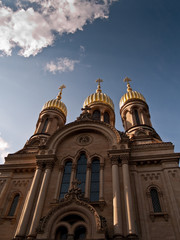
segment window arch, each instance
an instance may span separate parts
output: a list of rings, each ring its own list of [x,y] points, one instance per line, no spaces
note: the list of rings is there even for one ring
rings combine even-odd
[[[140,125],[140,121],[138,111],[137,109],[134,109],[134,113],[137,126],[138,125]]]
[[[81,154],[78,160],[77,165],[76,179],[80,181],[81,182],[79,186],[81,189],[83,194],[84,192],[85,194],[85,187],[86,175],[87,163],[87,159],[85,153],[81,153]]]
[[[14,216],[14,215],[16,211],[20,196],[20,194],[19,193],[15,194],[15,195],[12,201],[8,214],[8,216]]]
[[[110,123],[110,117],[108,112],[105,112],[104,115],[104,122],[109,123]]]
[[[42,128],[42,133],[45,133],[46,132],[49,119],[47,117],[44,123],[43,130]]]
[[[152,202],[153,209],[155,213],[160,212],[162,212],[160,203],[159,196],[157,189],[153,187],[153,188],[150,189],[150,194]]]
[[[100,111],[99,110],[95,110],[93,113],[93,119],[95,120],[99,120],[100,122]]]
[[[63,177],[61,187],[59,199],[60,199],[64,198],[64,196],[68,191],[70,184],[71,173],[72,167],[72,163],[71,161],[67,161],[65,165]]]
[[[98,160],[97,158],[92,161],[91,173],[91,177],[90,192],[90,200],[93,201],[99,201],[99,190],[100,180],[99,182],[100,176],[100,163],[99,158]]]

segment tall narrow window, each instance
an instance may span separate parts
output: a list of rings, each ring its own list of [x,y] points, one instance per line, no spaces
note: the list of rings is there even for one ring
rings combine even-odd
[[[78,158],[77,172],[76,176],[77,180],[78,180],[82,183],[78,186],[81,188],[83,194],[84,192],[85,194],[85,184],[86,176],[87,160],[86,156],[83,152],[83,154],[81,154],[79,160]]]
[[[70,183],[71,171],[72,167],[72,163],[73,162],[69,161],[67,163],[66,161],[64,172],[61,186],[60,197],[59,197],[60,199],[64,198],[64,196],[68,191]]]
[[[93,119],[95,120],[99,120],[100,122],[100,111],[99,110],[95,110],[93,113]]]
[[[155,213],[158,212],[162,212],[160,203],[158,193],[156,189],[155,188],[151,188],[150,192],[153,208],[153,209]]]
[[[137,125],[140,125],[140,121],[139,116],[137,109],[134,110],[134,111],[136,122]]]
[[[90,200],[93,201],[98,201],[99,199],[99,186],[100,170],[100,163],[98,159],[95,159],[94,161],[93,159],[91,172],[91,177],[90,194]]]
[[[45,133],[47,129],[48,122],[48,118],[47,117],[44,123],[43,130],[42,128],[42,133]]]
[[[67,240],[68,238],[68,232],[66,227],[62,226],[57,230],[55,238],[57,240]]]
[[[108,112],[105,112],[104,115],[104,122],[109,123],[110,123],[110,117]]]
[[[12,204],[11,202],[11,206],[8,213],[8,216],[14,216],[17,206],[20,196],[20,194],[16,194],[13,199]]]
[[[76,228],[74,235],[74,240],[85,240],[86,238],[86,228],[84,226],[80,226]]]

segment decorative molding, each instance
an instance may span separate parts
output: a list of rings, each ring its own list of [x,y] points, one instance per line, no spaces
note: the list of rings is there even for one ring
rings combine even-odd
[[[82,134],[79,136],[78,137],[76,140],[77,144],[83,146],[89,145],[93,140],[92,137],[86,134]]]
[[[170,170],[169,169],[168,174],[175,178],[177,175],[177,170]]]
[[[13,183],[14,186],[17,186],[21,187],[21,186],[25,187],[29,182],[29,180],[14,180]]]
[[[111,164],[114,165],[118,165],[119,163],[119,156],[112,156],[110,157],[111,161]]]
[[[50,210],[50,212],[45,216],[40,219],[39,225],[37,229],[37,233],[44,233],[46,226],[49,220],[58,210],[63,208],[63,207],[71,205],[73,203],[86,208],[87,209],[93,214],[96,221],[98,232],[105,232],[106,229],[105,218],[101,217],[93,206],[92,206],[87,202],[88,200],[84,198],[84,197],[80,188],[79,189],[75,183],[73,186],[64,197],[65,198],[61,199],[57,206],[56,206]]]
[[[169,216],[167,212],[161,212],[157,213],[151,212],[150,214],[150,218],[152,222],[154,222],[156,218],[163,217],[165,221],[168,221]]]
[[[160,173],[148,173],[144,174],[141,174],[141,178],[142,176],[145,181],[152,180],[150,181],[155,180],[159,180],[160,176]]]

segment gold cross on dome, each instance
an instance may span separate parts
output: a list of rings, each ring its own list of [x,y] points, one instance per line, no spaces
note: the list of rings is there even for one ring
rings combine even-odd
[[[62,90],[67,87],[63,84],[63,85],[59,87],[60,91],[57,97],[58,100],[61,100],[62,96]]]
[[[128,83],[133,80],[129,79],[131,78],[125,77],[123,81]]]
[[[101,88],[100,83],[104,81],[103,80],[99,78],[98,80],[97,78],[96,82],[98,82],[98,84],[96,92],[101,92]]]
[[[131,92],[132,90],[132,89],[129,82],[131,81],[131,79],[127,77],[125,77],[123,81],[126,82],[127,82],[127,92]]]

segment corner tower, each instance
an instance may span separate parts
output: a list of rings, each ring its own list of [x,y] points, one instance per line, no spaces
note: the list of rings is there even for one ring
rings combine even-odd
[[[127,93],[126,93],[121,97],[119,105],[120,105],[120,113],[124,129],[125,129],[126,133],[131,139],[136,138],[137,140],[140,135],[142,140],[142,136],[144,136],[147,140],[147,138],[152,140],[150,141],[161,141],[160,137],[159,136],[153,128],[151,122],[149,110],[149,108],[143,95],[137,91],[133,91],[131,87],[129,82],[132,80],[126,77],[123,82],[127,82]]]
[[[101,79],[97,79],[96,81],[98,84],[96,92],[87,97],[84,102],[83,107],[84,109],[86,105],[87,106],[91,109],[87,111],[91,114],[92,114],[92,118],[95,120],[105,122],[112,125],[113,126],[115,126],[115,119],[114,106],[113,102],[110,97],[103,93],[102,92],[100,83],[104,81]]]
[[[55,131],[64,126],[66,122],[67,110],[66,106],[65,105],[61,100],[62,96],[62,91],[65,87],[63,84],[59,89],[61,90],[56,98],[57,99],[53,99],[45,103],[39,115],[39,117],[36,126],[35,134],[45,134],[52,135]]]

